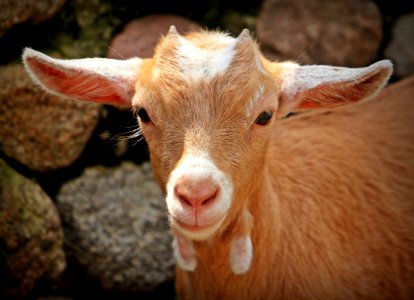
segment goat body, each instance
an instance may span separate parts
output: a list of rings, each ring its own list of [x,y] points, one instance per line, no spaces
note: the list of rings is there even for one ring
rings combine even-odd
[[[414,294],[414,77],[391,86],[369,102],[333,110],[297,115],[275,123],[274,131],[266,156],[266,163],[259,188],[249,200],[251,214],[256,217],[251,234],[256,253],[250,271],[241,275],[234,275],[231,271],[228,258],[232,235],[225,234],[207,243],[199,242],[195,243],[198,265],[194,272],[187,272],[177,267],[177,288],[184,299],[412,299]]]
[[[132,106],[137,113],[140,126],[148,143],[154,173],[164,193],[175,239],[173,245],[177,262],[176,283],[181,299],[414,299],[414,79],[407,80],[390,87],[377,97],[372,98],[384,85],[390,76],[392,67],[390,61],[381,61],[364,68],[353,69],[327,66],[300,66],[294,63],[270,62],[262,56],[257,45],[244,30],[237,39],[215,32],[200,32],[181,37],[173,28],[159,43],[153,58],[121,61],[105,59],[57,60],[30,49],[25,50],[23,60],[33,80],[48,91],[82,100]],[[296,109],[313,111],[282,119],[289,112]],[[373,99],[341,108],[336,107],[369,98]]]

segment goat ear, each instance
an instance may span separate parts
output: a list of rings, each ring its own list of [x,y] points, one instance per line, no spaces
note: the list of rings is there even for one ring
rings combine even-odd
[[[139,69],[142,60],[138,58],[123,60],[119,60],[100,58],[92,58],[65,60],[52,58],[46,55],[26,47],[23,53],[23,61],[26,69],[33,81],[37,83],[48,92],[81,100],[102,103],[106,103],[118,105],[130,105],[135,89],[135,84]]]
[[[293,110],[313,109],[322,108],[332,108],[359,101],[359,100],[373,96],[385,85],[392,73],[392,63],[388,60],[383,60],[364,68],[347,68],[318,65],[310,66],[300,66],[294,63],[282,63],[278,64],[278,73],[281,80],[281,87],[279,103],[279,114],[283,116]]]

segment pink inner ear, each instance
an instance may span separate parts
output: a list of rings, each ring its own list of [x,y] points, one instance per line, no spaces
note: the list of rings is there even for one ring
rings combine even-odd
[[[306,91],[300,95],[301,99],[299,107],[301,109],[329,108],[331,108],[345,105],[346,104],[356,102],[362,99],[368,95],[367,85],[363,84],[354,84],[350,83],[331,84],[323,84],[315,88]]]
[[[27,62],[37,75],[42,82],[46,86],[51,89],[54,90],[58,89],[58,87],[55,83],[55,82],[59,82],[66,79],[68,76],[65,72],[58,69],[59,68],[52,67],[48,64],[38,60],[38,59],[32,57],[28,57]]]
[[[82,70],[62,69],[34,58],[28,57],[27,61],[38,76],[42,83],[51,90],[64,95],[82,100],[102,103],[125,104],[125,102],[119,95],[113,84],[107,79],[97,74],[93,74]]]

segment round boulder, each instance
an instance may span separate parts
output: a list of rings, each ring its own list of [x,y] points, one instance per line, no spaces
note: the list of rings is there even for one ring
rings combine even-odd
[[[56,279],[66,267],[66,261],[63,246],[63,233],[59,217],[55,207],[51,200],[41,188],[35,183],[17,173],[2,160],[0,160],[0,299],[2,294],[7,297],[22,297],[29,293],[35,286],[39,279],[45,278],[50,279]]]
[[[154,180],[149,163],[145,163],[140,167],[125,161],[120,167],[108,168],[99,166],[87,169],[82,176],[64,185],[57,197],[58,208],[63,220],[68,253],[77,260],[89,276],[99,281],[103,288],[113,290],[128,292],[148,291],[154,289],[163,283],[173,280],[175,262],[172,254],[171,241],[165,209],[164,199],[158,186]]]
[[[382,21],[380,12],[374,2],[355,0],[333,0],[329,1],[321,0],[310,1],[306,0],[265,0],[261,9],[256,25],[257,37],[266,55],[271,59],[278,59],[283,60],[290,59],[305,64],[325,64],[354,67],[367,65],[375,59],[382,39]]]
[[[46,93],[32,82],[22,65],[15,65],[0,66],[0,78],[2,78],[2,88],[0,92],[0,146],[5,154],[17,160],[31,169],[38,171],[46,171],[68,166],[79,157],[97,124],[101,109],[100,105],[67,99]]]

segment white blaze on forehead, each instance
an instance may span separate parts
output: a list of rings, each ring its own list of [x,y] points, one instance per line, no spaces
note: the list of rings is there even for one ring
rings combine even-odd
[[[260,101],[260,97],[261,97],[264,91],[264,86],[260,84],[252,98],[250,100],[247,107],[247,116],[251,116],[250,115],[253,111],[258,101]]]
[[[192,42],[182,37],[179,38],[179,43],[176,54],[177,59],[182,71],[186,77],[194,81],[209,80],[218,75],[223,73],[230,65],[233,59],[235,51],[236,39],[226,36],[217,36],[216,45],[208,48],[200,48]]]
[[[269,74],[264,67],[257,52],[255,54],[255,58],[256,66],[258,69],[263,75],[270,76]]]

